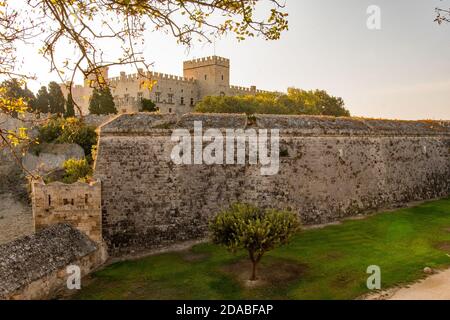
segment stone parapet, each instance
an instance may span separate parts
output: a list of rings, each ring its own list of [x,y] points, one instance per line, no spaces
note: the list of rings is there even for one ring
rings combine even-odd
[[[248,202],[259,206],[290,210],[297,213],[304,224],[326,223],[361,214],[410,202],[450,196],[450,128],[447,121],[406,121],[308,116],[244,115],[223,114],[219,115],[189,114],[177,120],[161,115],[138,114],[120,116],[101,128],[98,152],[94,176],[102,181],[103,219],[103,235],[112,254],[117,255],[126,252],[162,246],[175,242],[198,239],[207,235],[209,221],[218,212],[235,202]],[[278,175],[261,176],[261,165],[232,165],[176,165],[171,158],[171,153],[177,143],[171,140],[172,129],[183,128],[192,129],[193,121],[202,121],[204,129],[217,128],[224,134],[227,128],[279,129],[280,162]]]
[[[74,227],[83,232],[94,241],[99,243],[102,242],[102,223],[101,200],[101,183],[98,181],[91,183],[85,183],[77,182],[73,184],[66,184],[59,182],[47,184],[41,181],[33,181],[32,186],[32,204],[34,227],[36,232],[52,225],[65,222],[69,223]]]

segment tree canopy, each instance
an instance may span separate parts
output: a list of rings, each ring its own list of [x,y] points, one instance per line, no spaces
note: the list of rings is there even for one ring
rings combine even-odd
[[[38,141],[41,143],[45,142],[48,143],[75,143],[81,146],[85,153],[86,157],[91,157],[92,148],[97,142],[97,134],[94,127],[85,124],[82,119],[72,118],[65,119],[61,117],[53,117],[46,121],[46,123],[40,126],[39,129]]]
[[[66,101],[60,87],[56,82],[53,81],[49,83],[48,88],[43,86],[39,89],[35,99],[32,104],[33,108],[36,112],[43,113],[50,113],[54,114],[63,115],[66,113],[65,107]]]
[[[48,84],[49,105],[49,112],[53,114],[63,115],[65,112],[65,104],[66,102],[61,89],[59,85],[55,82],[53,81]]]
[[[5,97],[8,97],[14,99],[19,99],[21,98],[29,102],[34,100],[36,98],[35,97],[32,91],[27,88],[25,83],[21,82],[18,78],[14,78],[3,81],[0,86],[4,88],[5,88]]]
[[[145,112],[154,112],[158,111],[158,108],[157,108],[155,103],[151,100],[150,99],[142,98],[140,102],[141,106],[140,107],[140,111]]]
[[[194,111],[204,113],[227,113],[266,114],[317,115],[340,116],[350,116],[349,112],[346,108],[342,98],[329,95],[326,91],[320,90],[309,91],[293,88],[289,88],[287,94],[277,93],[261,93],[256,95],[238,96],[222,96],[206,97],[197,103]]]
[[[101,115],[116,114],[117,110],[109,87],[106,86],[101,88],[94,88],[89,102],[89,112],[92,114]]]
[[[35,108],[37,112],[44,113],[48,113],[50,110],[49,103],[50,105],[49,98],[49,94],[47,90],[47,87],[43,86],[38,90],[38,92],[36,96]]]
[[[247,251],[252,264],[252,270],[251,281],[257,280],[256,273],[257,266],[265,253],[277,247],[288,243],[291,238],[299,228],[300,224],[297,215],[291,212],[271,209],[263,209],[247,204],[241,204],[237,203],[232,205],[230,208],[218,214],[210,223],[210,227],[212,239],[215,244],[223,245],[232,251],[239,249],[243,249]]]
[[[71,92],[69,92],[67,98],[66,104],[65,117],[71,117],[75,116],[75,111],[73,97]]]

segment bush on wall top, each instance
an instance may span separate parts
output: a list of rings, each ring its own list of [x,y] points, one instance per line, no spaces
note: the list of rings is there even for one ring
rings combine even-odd
[[[78,181],[86,182],[92,174],[92,169],[87,160],[85,159],[68,159],[64,164],[65,174],[62,180],[65,183],[74,183]]]
[[[83,121],[77,118],[68,118],[66,119],[59,117],[52,118],[45,124],[39,128],[38,142],[57,143],[74,143],[80,145],[83,149],[87,158],[90,160],[92,159],[91,155],[92,147],[97,144],[97,134],[95,131],[95,127],[86,125]]]

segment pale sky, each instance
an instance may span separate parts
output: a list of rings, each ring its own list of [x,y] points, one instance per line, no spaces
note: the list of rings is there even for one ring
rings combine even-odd
[[[333,95],[342,97],[353,116],[404,119],[450,119],[450,24],[438,26],[434,21],[435,6],[450,7],[450,0],[287,0],[290,28],[279,41],[268,42],[261,39],[251,39],[238,43],[232,36],[216,41],[216,54],[231,59],[231,84],[247,86],[254,85],[261,89],[283,91],[292,86],[304,89],[324,89]],[[154,71],[178,75],[182,75],[182,60],[207,56],[214,54],[214,45],[202,45],[186,50],[167,35],[150,32],[146,37],[145,57],[148,62],[154,62]],[[24,64],[35,72],[40,81],[30,84],[30,88],[35,91],[42,85],[58,78],[48,73],[48,63],[35,55]],[[366,11],[369,5],[378,5],[381,9],[381,30],[369,30],[366,25],[368,15]],[[120,67],[109,72],[111,76],[119,75]]]

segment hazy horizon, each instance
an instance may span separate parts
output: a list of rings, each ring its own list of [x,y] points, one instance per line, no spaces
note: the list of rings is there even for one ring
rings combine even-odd
[[[259,89],[285,91],[289,86],[305,89],[324,89],[333,95],[342,97],[353,116],[404,119],[450,119],[450,24],[438,26],[434,21],[436,5],[450,7],[450,1],[428,0],[405,0],[389,1],[343,0],[339,2],[330,0],[287,0],[290,27],[281,40],[268,42],[261,39],[250,39],[239,43],[230,36],[216,41],[215,45],[198,45],[188,51],[169,36],[159,32],[150,32],[146,35],[145,56],[147,62],[154,62],[154,71],[182,76],[182,61],[215,54],[231,59],[231,84],[249,86],[256,85]],[[29,86],[35,93],[40,85],[46,85],[52,80],[60,82],[55,74],[50,74],[48,61],[33,53],[25,57],[24,69],[29,69],[36,74],[38,81],[31,82]],[[381,30],[370,30],[365,26],[368,16],[366,12],[368,5],[378,5],[381,9]],[[115,67],[110,70],[110,76],[118,75],[120,71],[132,72],[131,68]],[[79,75],[76,82],[81,84],[82,80]]]

